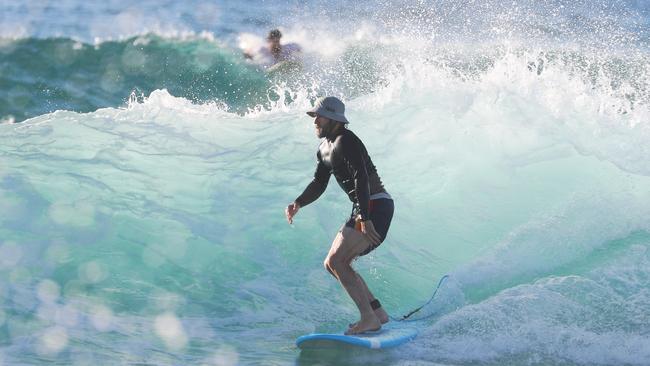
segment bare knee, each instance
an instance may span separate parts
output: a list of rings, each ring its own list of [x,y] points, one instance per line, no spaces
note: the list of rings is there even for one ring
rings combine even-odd
[[[347,260],[341,255],[337,253],[335,253],[331,255],[326,259],[326,264],[330,269],[332,272],[337,273],[341,271],[347,270],[350,266]]]
[[[330,257],[328,256],[324,261],[323,263],[324,267],[332,276],[336,277],[336,275],[334,271],[331,266],[330,261]]]

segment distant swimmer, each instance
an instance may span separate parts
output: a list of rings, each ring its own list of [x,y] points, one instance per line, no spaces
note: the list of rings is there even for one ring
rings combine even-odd
[[[281,63],[299,63],[300,59],[301,47],[295,43],[281,44],[282,33],[277,29],[272,29],[269,33],[266,39],[267,43],[266,47],[261,47],[255,52],[245,51],[244,56],[268,68]]]
[[[306,113],[313,118],[317,136],[323,139],[317,152],[317,165],[314,177],[300,196],[286,208],[285,212],[288,222],[293,224],[293,218],[300,209],[319,198],[326,188],[332,173],[353,204],[349,220],[341,227],[332,244],[324,263],[325,268],[341,283],[358,308],[361,319],[356,323],[351,324],[345,335],[358,334],[381,329],[381,324],[388,322],[389,318],[379,301],[373,295],[362,278],[351,266],[353,260],[370,252],[378,247],[385,239],[393,216],[394,208],[393,200],[384,188],[376,169],[362,141],[351,131],[347,128],[348,121],[344,115],[345,109],[344,103],[334,96],[318,99],[313,109]]]

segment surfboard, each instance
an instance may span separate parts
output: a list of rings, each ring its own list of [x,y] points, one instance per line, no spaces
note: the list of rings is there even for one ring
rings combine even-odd
[[[393,321],[383,325],[381,330],[375,333],[369,333],[358,335],[352,335],[348,336],[341,333],[314,333],[298,337],[295,344],[302,349],[319,349],[336,348],[347,345],[356,346],[371,349],[384,349],[398,346],[416,338],[418,333],[417,329],[412,327],[407,324]]]

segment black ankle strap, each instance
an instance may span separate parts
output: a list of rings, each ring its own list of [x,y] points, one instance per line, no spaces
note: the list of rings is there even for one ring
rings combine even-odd
[[[372,310],[376,310],[382,307],[382,306],[378,299],[376,299],[370,302],[370,303]]]

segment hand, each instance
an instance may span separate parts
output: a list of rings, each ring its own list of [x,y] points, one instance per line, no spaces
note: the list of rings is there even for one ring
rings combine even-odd
[[[285,210],[286,217],[289,224],[293,224],[293,218],[298,211],[300,207],[299,203],[294,202],[290,204],[289,204]]]
[[[367,237],[374,246],[378,245],[381,241],[381,237],[380,236],[377,232],[374,227],[374,225],[371,220],[361,221],[361,230]]]

